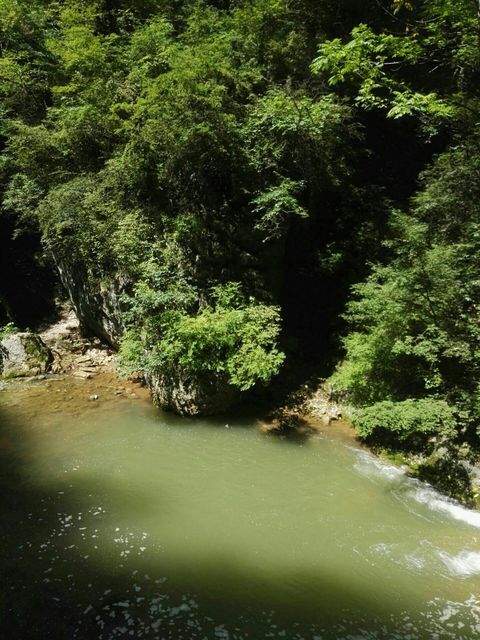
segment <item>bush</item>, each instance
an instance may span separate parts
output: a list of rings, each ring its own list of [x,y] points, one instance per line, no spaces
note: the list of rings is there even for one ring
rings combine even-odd
[[[355,411],[353,415],[353,422],[361,438],[372,443],[385,444],[397,444],[407,447],[414,447],[424,445],[430,436],[439,435],[444,437],[453,436],[456,431],[456,421],[455,410],[445,401],[429,397],[421,399],[408,399],[401,402],[383,401]]]
[[[138,370],[142,370],[145,366],[145,348],[142,340],[138,332],[132,329],[126,331],[121,341],[119,352],[119,361],[120,369],[125,375],[130,375]]]
[[[227,379],[229,383],[243,391],[247,390],[259,382],[268,382],[279,370],[285,358],[284,354],[277,349],[277,340],[280,329],[280,315],[277,307],[250,302],[245,308],[207,308],[194,317],[179,313],[170,321],[160,342],[154,346],[149,366],[158,367],[166,372],[179,373],[188,378],[196,378],[210,373]]]
[[[252,298],[246,298],[239,283],[233,282],[213,287],[210,292],[211,303],[195,313],[189,302],[192,292],[186,288],[184,292],[171,289],[165,276],[155,272],[165,283],[164,291],[157,294],[145,283],[144,287],[137,288],[135,299],[131,301],[136,307],[132,316],[134,324],[121,340],[120,355],[120,367],[127,373],[140,369],[190,381],[200,380],[206,377],[229,383],[244,392],[259,382],[268,383],[279,371],[286,356],[277,348],[280,331],[280,311],[278,307],[261,303]],[[140,316],[143,309],[143,326],[139,328]]]

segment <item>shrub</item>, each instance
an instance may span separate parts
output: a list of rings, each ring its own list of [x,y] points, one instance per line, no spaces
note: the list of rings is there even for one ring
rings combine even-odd
[[[131,375],[132,373],[145,367],[145,348],[142,340],[138,332],[132,329],[126,331],[121,341],[119,352],[119,360],[120,370],[127,375]]]
[[[154,270],[153,275],[158,276],[165,286],[160,291],[157,282],[154,291],[147,282],[136,289],[132,312],[133,328],[127,331],[121,342],[120,353],[120,366],[127,374],[139,369],[187,380],[199,380],[206,376],[229,383],[244,392],[259,382],[267,383],[278,373],[286,355],[277,348],[280,331],[280,311],[278,307],[261,303],[245,296],[240,283],[231,282],[213,287],[210,292],[210,303],[195,312],[191,305],[192,292],[188,286],[183,290],[169,286],[168,274]],[[143,322],[139,330],[142,313]]]
[[[2,340],[7,337],[16,333],[20,330],[16,327],[14,323],[10,322],[5,325],[1,327],[0,328],[0,340]]]
[[[229,383],[244,391],[252,387],[258,382],[268,382],[279,370],[286,356],[277,348],[277,340],[280,329],[280,315],[277,307],[250,302],[243,308],[208,307],[194,317],[179,313],[176,317],[170,316],[170,321],[161,340],[153,348],[149,366],[158,367],[164,371],[181,372],[183,376],[196,378],[210,373],[227,379]]]
[[[451,436],[455,435],[456,417],[454,409],[445,401],[430,397],[420,399],[408,399],[401,402],[383,401],[355,411],[353,415],[353,422],[361,438],[374,443],[385,443],[402,445],[408,447],[425,444],[429,437],[434,435]]]

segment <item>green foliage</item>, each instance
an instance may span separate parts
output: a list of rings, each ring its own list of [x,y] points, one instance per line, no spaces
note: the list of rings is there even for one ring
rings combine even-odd
[[[423,188],[413,200],[413,209],[408,215],[397,213],[392,222],[392,239],[387,243],[393,257],[387,265],[377,265],[368,280],[354,287],[355,297],[348,306],[347,316],[352,330],[345,338],[346,357],[332,378],[332,384],[345,391],[353,404],[366,405],[383,401],[402,401],[407,398],[420,398],[433,394],[456,406],[469,429],[478,429],[480,414],[477,397],[480,386],[480,329],[478,321],[478,306],[480,299],[480,271],[478,260],[480,232],[478,141],[472,140],[438,157],[434,164],[422,177]],[[394,424],[397,415],[392,412],[393,420],[383,426],[401,439]],[[366,413],[370,420],[374,414],[375,403]]]
[[[14,323],[10,322],[5,325],[1,327],[0,328],[0,341],[7,337],[16,333],[20,330],[16,327]]]
[[[215,307],[229,309],[235,309],[243,307],[247,304],[247,301],[240,282],[229,282],[225,284],[213,286],[211,292]]]
[[[351,122],[351,110],[342,104],[332,95],[327,95],[315,100],[301,92],[293,92],[286,89],[272,89],[264,95],[258,98],[249,109],[243,135],[247,146],[249,162],[256,172],[261,172],[270,178],[289,174],[311,181],[314,174],[316,180],[328,185],[337,184],[348,171],[346,164],[346,149],[341,145],[358,137],[358,127]],[[287,178],[285,188],[294,186]]]
[[[281,237],[285,233],[285,229],[288,225],[290,216],[295,215],[302,217],[308,217],[308,213],[299,203],[296,196],[303,186],[303,183],[293,181],[289,179],[284,179],[279,185],[270,188],[256,197],[253,201],[255,214],[259,214],[259,219],[256,224],[256,228],[264,232],[264,240]]]
[[[392,442],[409,446],[424,446],[429,436],[436,436],[449,437],[454,436],[457,422],[454,409],[443,400],[428,397],[421,399],[407,399],[401,402],[383,401],[355,411],[353,415],[353,422],[360,436],[364,439],[378,444]]]
[[[131,277],[137,277],[144,273],[145,267],[145,263],[152,254],[154,248],[152,227],[146,219],[142,211],[134,211],[132,212],[126,212],[122,218],[119,214],[118,226],[110,237],[111,250],[115,260],[118,271]]]
[[[17,228],[36,228],[36,211],[38,206],[44,195],[44,193],[40,186],[33,180],[22,174],[16,174],[12,179],[4,193],[3,204],[5,210],[11,215],[17,215]]]
[[[278,307],[258,303],[252,299],[246,300],[239,283],[229,283],[213,288],[212,303],[192,316],[179,310],[171,311],[171,300],[163,305],[163,313],[158,311],[161,307],[156,299],[157,316],[150,316],[144,327],[144,335],[141,340],[138,331],[128,331],[122,341],[120,352],[122,368],[130,370],[141,368],[179,375],[188,380],[211,376],[223,379],[244,392],[259,382],[268,383],[278,372],[286,356],[276,347],[280,330],[280,316]]]
[[[49,86],[54,75],[54,58],[46,46],[49,14],[46,5],[40,0],[0,0],[0,42],[2,53],[0,60],[0,100],[6,113],[31,120],[39,110],[43,113],[49,90]]]
[[[323,42],[319,48],[319,55],[312,64],[312,70],[324,76],[330,86],[342,86],[344,91],[352,97],[358,106],[368,110],[373,108],[386,110],[387,117],[395,119],[406,116],[418,116],[425,131],[430,135],[435,133],[440,125],[455,118],[465,120],[471,119],[472,105],[466,103],[472,99],[474,78],[479,65],[478,6],[468,0],[438,0],[431,2],[421,1],[415,3],[393,2],[395,14],[407,10],[406,18],[394,18],[391,30],[378,33],[368,24],[359,24],[352,31],[348,43],[339,38]],[[457,78],[457,88],[445,82],[445,73]],[[478,111],[478,99],[474,108]]]
[[[354,399],[361,402],[421,393],[431,390],[452,393],[474,386],[478,379],[480,332],[477,320],[476,302],[479,298],[480,272],[477,259],[480,234],[480,212],[478,202],[478,157],[474,151],[476,144],[471,143],[466,147],[460,147],[439,157],[435,165],[423,177],[425,189],[416,196],[413,215],[396,214],[392,224],[393,239],[388,243],[395,257],[387,266],[377,266],[367,281],[355,287],[356,299],[349,304],[348,317],[355,330],[346,340],[347,358],[335,376],[336,384],[350,390]]]
[[[125,297],[126,308],[125,319],[128,325],[140,327],[147,326],[152,334],[157,334],[161,316],[168,312],[194,313],[198,308],[199,293],[188,270],[188,263],[182,254],[182,247],[170,236],[165,236],[161,247],[157,244],[151,247],[151,257],[144,262],[140,262],[137,271],[137,277],[131,294]]]
[[[271,247],[285,238],[296,219],[318,218],[323,193],[339,191],[349,173],[350,141],[360,139],[349,108],[332,95],[317,97],[308,66],[319,21],[309,17],[309,1],[294,8],[285,0],[259,0],[243,3],[184,2],[161,0],[107,3],[94,0],[86,2],[40,2],[35,9],[19,2],[14,18],[5,18],[13,48],[4,72],[14,78],[19,42],[16,24],[29,19],[39,34],[33,53],[49,63],[44,104],[26,117],[7,117],[3,173],[6,186],[3,208],[17,217],[17,224],[40,229],[45,249],[54,256],[57,266],[76,270],[91,290],[121,280],[125,324],[129,329],[121,346],[123,368],[154,366],[182,370],[186,376],[211,372],[243,390],[276,375],[284,358],[279,346],[281,313],[267,284]],[[327,2],[319,10],[323,16]]]
[[[163,371],[181,371],[189,379],[210,374],[223,377],[242,391],[246,391],[258,382],[266,383],[277,374],[284,359],[284,354],[277,349],[276,344],[278,338],[280,317],[278,308],[269,306],[256,304],[252,302],[242,308],[227,308],[219,306],[215,308],[205,308],[196,316],[177,315],[171,316],[159,343],[153,346],[150,366],[158,367]]]
[[[477,7],[471,0],[393,0],[380,11],[377,3],[271,0],[237,2],[170,0],[100,1],[0,0],[0,97],[2,212],[9,216],[0,220],[28,234],[41,233],[43,247],[61,269],[77,272],[90,292],[121,281],[123,321],[127,329],[120,351],[123,368],[159,367],[187,377],[216,376],[243,390],[272,379],[284,360],[279,341],[283,316],[287,333],[308,325],[332,335],[339,325],[337,314],[348,284],[358,281],[346,310],[345,357],[332,379],[356,407],[395,402],[382,426],[403,439],[402,433],[444,428],[433,420],[433,404],[446,402],[464,416],[462,424],[480,429],[480,274],[477,257],[480,250],[480,148],[478,137],[480,55]],[[413,141],[419,126],[442,152],[420,176],[418,193],[410,200],[416,175],[432,156],[427,146],[416,156],[389,143],[392,130]],[[309,281],[311,289],[297,301],[291,291]],[[291,320],[305,306],[303,322]]]
[[[392,212],[385,246],[387,261],[373,265],[368,279],[354,286],[345,316],[350,330],[344,338],[345,357],[332,377],[333,385],[344,392],[353,405],[363,407],[357,414],[358,429],[365,437],[380,429],[398,441],[404,439],[403,432],[442,431],[442,426],[430,417],[424,419],[432,405],[431,394],[456,408],[469,432],[477,430],[480,420],[477,399],[480,380],[480,336],[477,311],[480,276],[477,259],[480,217],[479,203],[478,126],[479,99],[476,84],[480,65],[478,21],[478,6],[468,0],[396,1],[384,12],[391,17],[390,23],[379,28],[365,23],[355,25],[348,38],[334,38],[321,43],[311,69],[361,110],[384,112],[386,118],[396,120],[409,116],[430,137],[448,128],[457,132],[452,147],[438,157],[420,177],[420,189],[406,210]]]
[[[38,207],[38,217],[47,242],[49,247],[59,259],[64,259],[83,264],[88,268],[101,267],[108,259],[108,240],[111,236],[113,229],[112,223],[107,216],[108,203],[101,194],[94,175],[85,175],[64,183],[52,189]]]
[[[146,363],[146,357],[144,344],[138,332],[134,328],[126,331],[122,338],[118,355],[118,358],[121,372],[127,375],[132,375],[134,372],[145,369]]]
[[[36,216],[44,235],[44,242],[60,264],[64,262],[79,265],[98,280],[115,270],[117,274],[131,278],[138,277],[142,269],[142,265],[152,254],[152,227],[142,210],[125,210],[119,200],[91,174],[86,174],[51,189],[46,197],[41,201],[36,210]]]

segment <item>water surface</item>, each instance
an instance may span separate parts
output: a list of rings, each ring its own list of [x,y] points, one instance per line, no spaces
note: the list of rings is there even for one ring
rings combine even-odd
[[[99,387],[99,382],[66,380],[8,389],[0,394],[0,480],[2,487],[1,549],[2,568],[1,625],[10,638],[70,638],[243,639],[281,638],[315,640],[386,638],[412,639],[480,638],[480,515],[445,500],[429,488],[403,477],[396,469],[382,463],[331,427],[307,439],[288,440],[261,434],[253,418],[239,417],[191,421],[163,414],[141,399],[116,397],[111,386]],[[87,400],[95,384],[101,398],[96,403]]]

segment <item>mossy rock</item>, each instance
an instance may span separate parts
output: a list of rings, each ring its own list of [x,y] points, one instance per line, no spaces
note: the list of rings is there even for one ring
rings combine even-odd
[[[475,498],[470,475],[468,471],[460,461],[447,453],[443,454],[437,451],[433,454],[423,463],[419,464],[414,473],[415,477],[430,484],[446,495],[454,499],[471,508],[475,507]]]
[[[37,375],[43,374],[47,372],[53,360],[53,356],[51,351],[37,334],[29,332],[19,332],[8,336],[3,339],[0,344],[1,353],[0,364],[0,376],[6,379],[17,377]]]

